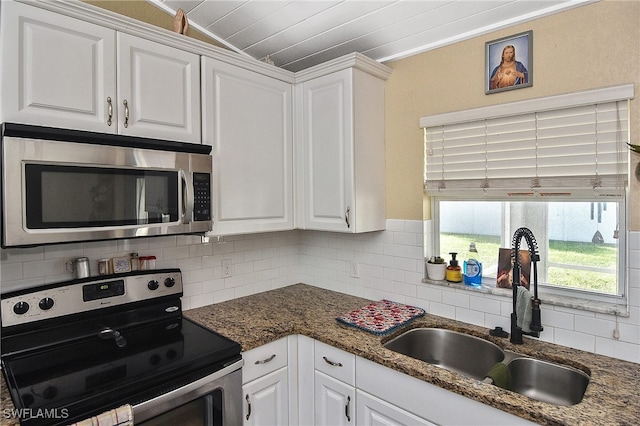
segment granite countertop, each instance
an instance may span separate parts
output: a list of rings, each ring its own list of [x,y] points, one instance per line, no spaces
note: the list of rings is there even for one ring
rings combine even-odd
[[[240,343],[245,351],[292,334],[302,334],[472,399],[540,424],[559,425],[594,424],[605,425],[636,425],[640,416],[640,398],[638,394],[638,382],[640,375],[640,365],[612,358],[527,338],[523,345],[513,345],[508,340],[490,336],[487,329],[428,314],[387,336],[382,337],[351,327],[340,325],[335,318],[354,309],[367,305],[372,301],[302,284],[287,287],[187,311],[185,316]],[[437,327],[460,331],[490,340],[505,349],[552,362],[573,366],[591,374],[591,380],[583,400],[578,404],[571,406],[558,406],[533,400],[527,397],[428,364],[384,348],[381,344],[409,329],[419,327]]]
[[[335,318],[354,309],[367,305],[369,300],[302,284],[286,287],[184,312],[184,316],[239,342],[245,351],[289,335],[302,334],[472,399],[540,424],[559,425],[589,424],[636,425],[640,416],[640,399],[638,395],[638,378],[640,374],[640,365],[532,339],[526,339],[523,345],[512,345],[508,340],[489,336],[488,329],[427,314],[388,336],[382,337],[350,327],[340,325]],[[490,340],[507,350],[549,361],[573,366],[591,374],[591,380],[582,402],[573,406],[558,406],[533,400],[524,396],[425,363],[384,348],[381,344],[409,329],[417,327],[437,327],[460,331]],[[0,384],[2,410],[13,408],[3,379]],[[12,425],[18,423],[0,415],[0,425]]]

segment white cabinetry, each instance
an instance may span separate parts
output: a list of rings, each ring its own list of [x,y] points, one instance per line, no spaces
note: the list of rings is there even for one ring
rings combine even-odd
[[[243,368],[243,417],[245,425],[262,425],[266,426],[277,425],[289,425],[289,391],[288,348],[287,337],[278,340],[243,353],[245,364]]]
[[[388,426],[436,426],[435,424],[420,418],[385,401],[359,390],[357,392],[357,410],[358,425],[367,426],[377,426],[381,425]]]
[[[117,110],[118,133],[122,134],[195,143],[201,143],[200,90],[200,59],[198,55],[119,32],[118,41],[117,80],[118,84],[117,97],[119,104]]]
[[[316,341],[314,350],[315,382],[315,426],[328,426],[353,425],[357,424],[356,419],[355,365],[355,356],[344,351]]]
[[[455,425],[462,424],[495,425],[531,425],[531,422],[402,373],[305,336],[297,335],[275,341],[244,353],[243,390],[245,424],[258,425],[309,425],[326,426],[349,425],[412,425]]]
[[[315,425],[320,426],[343,426],[355,424],[355,388],[322,373],[315,371]]]
[[[384,416],[392,418],[396,423],[390,422],[381,424],[406,424],[403,419],[406,412],[427,421],[419,424],[458,425],[464,424],[483,425],[532,425],[526,420],[457,394],[362,358],[356,357],[356,381],[358,389],[391,405],[394,410],[384,411],[371,400],[364,401],[360,407],[360,411],[366,411],[365,406],[369,405],[371,411],[378,411]],[[398,417],[395,416],[394,412],[398,413]]]
[[[214,166],[214,233],[218,235],[285,230],[293,229],[293,165],[292,86],[286,82],[209,58],[203,57],[202,70],[203,121],[203,141],[213,146]]]
[[[385,229],[385,159],[384,136],[384,81],[389,74],[389,69],[356,53],[326,64],[319,70],[315,67],[296,75],[296,81],[304,81],[296,85],[297,132],[300,148],[297,155],[298,186],[298,228],[355,233]],[[328,74],[321,74],[326,68]]]
[[[2,62],[0,121],[177,140],[200,144],[199,56],[178,49],[128,35],[84,21],[28,5],[8,1],[2,3],[0,28],[2,44]]]
[[[115,98],[115,31],[82,21],[12,1],[0,2],[1,60],[1,121],[109,132],[115,132],[115,125],[108,127],[108,97]]]

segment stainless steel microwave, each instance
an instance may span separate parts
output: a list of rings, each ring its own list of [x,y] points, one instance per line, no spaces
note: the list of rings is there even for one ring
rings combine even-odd
[[[208,232],[212,227],[211,191],[212,161],[210,146],[8,123],[2,124],[2,248],[48,244]]]

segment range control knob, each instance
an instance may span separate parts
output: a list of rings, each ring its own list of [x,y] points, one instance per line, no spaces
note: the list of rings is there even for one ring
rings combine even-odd
[[[13,309],[14,313],[20,315],[24,314],[28,311],[30,307],[28,303],[23,301],[21,301],[14,304]]]
[[[173,287],[175,284],[175,279],[171,277],[165,279],[164,284],[167,287]]]
[[[39,301],[39,305],[40,309],[44,310],[48,310],[52,308],[54,305],[54,301],[52,298],[48,297],[44,297]]]
[[[159,288],[159,284],[157,280],[150,280],[147,285],[148,288],[153,291]]]

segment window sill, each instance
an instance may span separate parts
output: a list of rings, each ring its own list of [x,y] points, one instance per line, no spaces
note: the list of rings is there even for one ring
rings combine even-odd
[[[630,313],[626,305],[609,302],[599,301],[576,297],[552,294],[546,294],[540,298],[543,305],[545,304],[605,314],[615,315],[622,317],[629,317]],[[437,281],[423,278],[422,282],[428,284],[481,293],[500,296],[507,298],[511,298],[513,293],[511,289],[500,288],[487,286],[483,284],[481,287],[473,287],[460,283],[453,283],[446,281]]]

